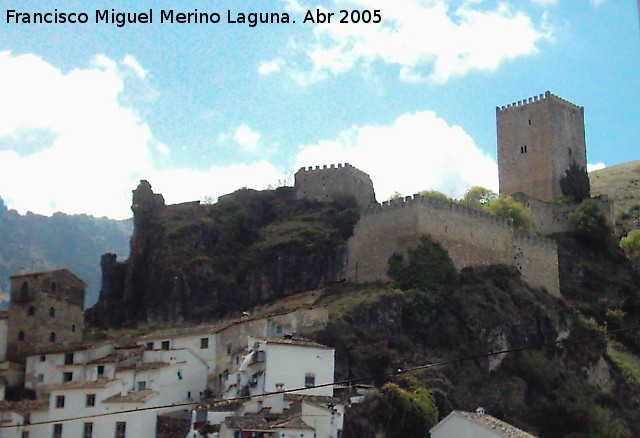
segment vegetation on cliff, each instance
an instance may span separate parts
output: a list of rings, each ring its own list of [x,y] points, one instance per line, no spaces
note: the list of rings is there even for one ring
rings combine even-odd
[[[614,211],[616,219],[616,224],[615,231],[618,236],[624,236],[634,229],[640,229],[640,160],[611,166],[595,171],[589,173],[592,196],[601,195],[608,195],[614,202]]]
[[[349,205],[296,200],[292,188],[284,187],[274,190],[258,191],[246,189],[222,197],[213,206],[193,203],[168,206],[138,205],[131,256],[124,266],[106,266],[101,298],[96,307],[87,311],[88,322],[97,326],[132,325],[143,322],[180,320],[193,322],[210,320],[291,294],[320,287],[336,279],[336,270],[343,255],[343,244],[350,235],[359,215],[358,210]],[[107,304],[114,302],[122,303],[117,307]]]

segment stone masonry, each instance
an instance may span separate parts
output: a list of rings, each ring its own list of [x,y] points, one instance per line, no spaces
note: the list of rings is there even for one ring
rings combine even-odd
[[[347,163],[329,166],[302,168],[295,175],[295,191],[297,199],[306,199],[324,202],[334,201],[349,204],[353,203],[362,209],[376,202],[373,184],[368,174],[367,174]]]
[[[82,340],[84,328],[84,318],[83,313],[86,283],[78,277],[66,269],[27,273],[11,276],[11,302],[9,311],[8,330],[8,357],[20,361],[28,352],[47,347],[68,345]]]

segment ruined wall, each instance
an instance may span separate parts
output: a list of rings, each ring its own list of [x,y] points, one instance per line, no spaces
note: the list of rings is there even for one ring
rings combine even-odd
[[[84,318],[83,309],[84,305],[85,283],[67,270],[52,271],[24,274],[11,277],[11,303],[9,313],[8,336],[8,353],[10,357],[20,360],[25,354],[40,348],[57,345],[65,345],[82,340],[84,328]]]
[[[517,265],[525,281],[536,287],[544,287],[552,294],[559,295],[557,253],[553,242],[536,236],[523,237],[515,234],[513,229],[507,221],[455,203],[415,196],[374,205],[362,216],[348,242],[347,269],[347,280],[358,282],[387,281],[388,259],[395,252],[405,253],[410,247],[415,247],[420,236],[428,235],[448,252],[456,268],[496,264]],[[544,275],[539,274],[544,269]]]
[[[562,196],[559,180],[573,162],[586,169],[586,149],[584,119],[584,109],[554,95],[547,91],[544,95],[535,96],[509,105],[496,108],[499,176],[501,194],[510,195],[521,192],[530,197],[550,202]]]
[[[295,187],[296,199],[306,199],[324,202],[334,201],[348,203],[354,201],[359,207],[364,208],[376,202],[373,184],[369,175],[347,163],[343,164],[325,166],[305,169],[301,168],[295,175]]]
[[[550,203],[527,197],[523,193],[518,193],[513,196],[531,212],[534,222],[535,231],[540,234],[550,234],[571,231],[571,226],[569,220],[570,214],[577,210],[581,205],[581,203]],[[595,202],[605,215],[608,225],[613,228],[615,224],[615,218],[613,209],[614,205],[612,201],[606,196],[599,196],[588,199],[588,201]]]

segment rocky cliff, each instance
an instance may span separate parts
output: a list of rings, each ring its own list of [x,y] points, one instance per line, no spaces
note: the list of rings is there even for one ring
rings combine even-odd
[[[264,302],[294,293],[317,288],[342,278],[344,244],[358,218],[358,209],[345,205],[295,199],[293,188],[286,187],[261,192],[245,189],[223,197],[213,206],[196,202],[166,206],[162,195],[154,193],[148,181],[142,181],[133,194],[134,230],[129,258],[124,262],[117,262],[115,253],[102,256],[103,282],[99,302],[87,312],[87,323],[97,326],[120,326],[153,321],[205,321]]]

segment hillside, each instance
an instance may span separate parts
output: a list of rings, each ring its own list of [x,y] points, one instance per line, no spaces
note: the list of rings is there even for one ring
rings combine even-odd
[[[101,281],[100,258],[102,254],[109,251],[124,255],[128,254],[129,240],[132,230],[132,221],[118,221],[84,215],[68,215],[61,213],[56,213],[50,217],[29,213],[21,215],[14,210],[9,210],[0,198],[0,301],[4,301],[4,306],[8,305],[8,296],[10,284],[8,277],[18,272],[20,266],[32,271],[62,268],[68,268],[88,283],[85,305],[89,306],[97,301]]]
[[[640,228],[640,160],[637,160],[608,167],[595,171],[589,173],[590,182],[592,195],[607,195],[615,201],[616,233],[621,236],[626,235],[630,230]]]

